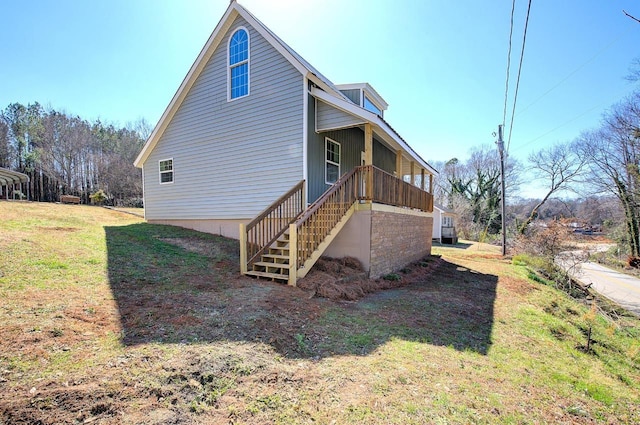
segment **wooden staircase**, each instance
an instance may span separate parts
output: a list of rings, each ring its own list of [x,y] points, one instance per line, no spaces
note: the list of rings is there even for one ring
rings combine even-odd
[[[355,168],[343,176],[309,207],[305,209],[304,194],[304,179],[266,209],[249,223],[240,225],[240,260],[241,274],[285,282],[295,287],[297,278],[303,278],[331,243],[354,213],[359,202],[374,202],[429,211],[433,211],[433,200],[432,195],[388,173],[370,165]]]
[[[252,264],[253,269],[243,273],[246,275],[287,283],[291,274],[296,272],[292,268],[290,262],[290,247],[289,233],[284,233],[267,249],[266,253],[261,254],[260,260]]]

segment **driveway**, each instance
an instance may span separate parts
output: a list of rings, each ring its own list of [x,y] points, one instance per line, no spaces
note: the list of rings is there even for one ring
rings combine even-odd
[[[579,266],[576,271],[572,273],[573,277],[578,280],[584,285],[590,285],[596,291],[602,295],[610,299],[634,314],[640,317],[640,279],[632,276],[621,273],[593,262],[580,262]],[[583,251],[562,253],[560,258],[571,255],[574,259],[584,255]],[[568,259],[565,257],[563,262],[562,258],[557,262],[566,268]]]

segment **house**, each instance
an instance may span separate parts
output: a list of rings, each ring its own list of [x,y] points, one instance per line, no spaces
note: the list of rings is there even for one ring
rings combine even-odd
[[[384,118],[387,102],[367,83],[335,85],[287,45],[255,17],[234,0],[230,4],[161,117],[134,164],[142,169],[146,221],[179,226],[240,239],[241,272],[296,284],[296,279],[305,276],[320,255],[358,257],[371,277],[381,276],[430,253],[432,237],[432,178],[437,172],[412,149]]]
[[[434,202],[433,215],[433,239],[441,243],[450,244],[456,244],[458,240],[457,233],[455,225],[456,215],[453,210],[438,204]]]

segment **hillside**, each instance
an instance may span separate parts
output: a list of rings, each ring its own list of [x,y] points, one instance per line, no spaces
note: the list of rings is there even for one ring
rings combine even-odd
[[[374,293],[356,301],[330,301],[300,289],[241,277],[238,272],[237,241],[166,226],[150,225],[133,215],[97,207],[0,201],[0,419],[0,423],[34,423],[161,424],[170,423],[469,424],[555,423],[578,424],[640,424],[640,320],[624,316],[614,322],[591,316],[588,308],[545,285],[527,279],[527,270],[503,260],[495,253],[477,246],[433,249],[441,257],[439,266],[427,274],[397,272],[405,286]],[[589,353],[583,350],[588,323],[592,323],[595,345]]]

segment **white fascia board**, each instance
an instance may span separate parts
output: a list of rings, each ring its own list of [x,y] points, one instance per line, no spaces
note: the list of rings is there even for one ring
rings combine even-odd
[[[315,97],[345,112],[352,114],[365,120],[375,126],[386,140],[388,142],[392,141],[404,151],[415,161],[432,174],[436,175],[440,174],[436,170],[425,161],[383,120],[375,114],[364,109],[350,102],[345,101],[321,90],[315,87],[311,88],[311,94]]]
[[[367,83],[365,83],[365,89],[364,87],[365,94],[368,94],[372,101],[382,107],[382,111],[387,109],[389,105],[388,104],[382,97],[372,86]]]
[[[303,180],[305,180],[303,198],[304,196],[304,204],[306,207],[308,200],[308,138],[309,128],[308,119],[309,101],[308,84],[308,80],[306,76],[303,79],[303,88],[302,92],[303,98],[303,162]]]
[[[222,37],[227,31],[238,14],[236,8],[237,4],[232,2],[205,44],[205,45],[191,67],[154,129],[134,163],[136,167],[140,168],[155,146],[186,96],[222,39]]]
[[[236,1],[232,1],[225,13],[215,28],[173,97],[140,153],[134,162],[135,167],[140,168],[153,149],[184,99],[229,29],[234,20],[239,16],[243,17],[247,22],[281,54],[304,76],[310,73],[309,69],[298,60],[258,21],[240,5]],[[328,86],[326,89],[333,91]]]

